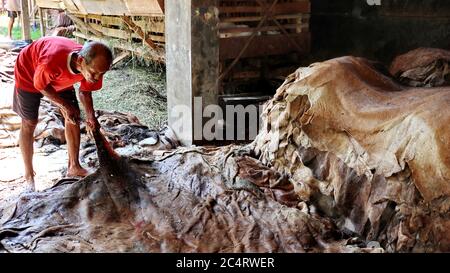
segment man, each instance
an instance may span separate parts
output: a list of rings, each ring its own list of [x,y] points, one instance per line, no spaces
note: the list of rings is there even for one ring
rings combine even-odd
[[[2,12],[6,10],[7,10],[8,16],[10,18],[8,24],[8,34],[7,34],[9,39],[12,40],[12,31],[15,20],[15,18],[19,16],[20,14],[20,5],[21,7],[19,0],[4,0],[0,0],[2,5],[0,9]],[[6,5],[5,6],[5,1],[6,1]]]
[[[85,177],[89,172],[80,166],[79,159],[80,135],[80,112],[73,84],[80,82],[79,96],[86,112],[88,127],[93,130],[97,129],[99,125],[94,112],[91,91],[99,90],[102,86],[103,74],[109,70],[113,59],[111,51],[106,45],[96,42],[87,43],[82,46],[67,38],[61,37],[44,37],[34,42],[22,50],[17,59],[15,67],[15,80],[16,80],[13,105],[13,109],[22,119],[19,142],[25,167],[25,173],[24,177],[30,190],[35,190],[34,176],[35,174],[32,163],[33,153],[34,131],[38,121],[40,100],[44,95],[59,107],[65,119],[65,133],[69,158],[67,176],[72,177]]]

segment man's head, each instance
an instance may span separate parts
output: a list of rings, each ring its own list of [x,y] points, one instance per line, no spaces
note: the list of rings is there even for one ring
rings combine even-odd
[[[113,56],[111,50],[107,46],[102,43],[98,42],[90,42],[86,43],[78,54],[79,56],[77,62],[77,68],[88,82],[94,83],[101,79],[104,73],[105,73],[109,70],[113,60]]]

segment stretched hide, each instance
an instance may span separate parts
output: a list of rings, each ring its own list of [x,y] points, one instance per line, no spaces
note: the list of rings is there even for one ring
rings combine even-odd
[[[394,251],[406,250],[425,251],[450,250],[450,219],[449,215],[450,169],[450,88],[408,88],[400,85],[376,70],[366,60],[352,57],[345,57],[301,68],[290,75],[267,106],[263,114],[264,126],[252,146],[262,162],[289,176],[301,198],[314,204],[325,214],[336,219],[340,227],[362,235],[369,239],[384,242],[385,247]]]
[[[309,210],[307,204],[299,202],[289,181],[256,160],[239,153],[239,147],[179,149],[148,161],[134,160],[118,157],[108,145],[102,145],[102,137],[96,134],[100,166],[96,173],[80,181],[63,181],[43,192],[24,194],[16,202],[4,207],[0,221],[0,252],[382,252],[378,244],[367,244],[359,239],[338,232],[333,222]]]

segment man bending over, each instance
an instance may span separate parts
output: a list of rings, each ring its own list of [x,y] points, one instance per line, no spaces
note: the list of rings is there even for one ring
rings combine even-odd
[[[17,59],[15,67],[15,87],[13,109],[22,119],[19,141],[21,151],[25,167],[25,173],[24,177],[30,190],[35,190],[33,162],[33,153],[34,131],[38,121],[40,100],[44,95],[59,107],[65,119],[65,133],[69,158],[67,176],[72,177],[85,177],[89,172],[81,166],[79,160],[80,134],[80,111],[73,84],[80,82],[79,97],[85,109],[87,118],[86,123],[90,129],[95,130],[100,126],[95,116],[91,91],[99,90],[102,86],[103,75],[109,70],[113,59],[111,50],[104,44],[97,42],[90,42],[82,46],[69,39],[61,37],[44,37],[32,43],[21,51]]]

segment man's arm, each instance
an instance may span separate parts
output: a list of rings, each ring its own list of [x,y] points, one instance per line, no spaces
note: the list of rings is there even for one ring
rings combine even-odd
[[[58,106],[63,113],[63,114],[71,123],[76,124],[79,122],[79,113],[78,109],[63,99],[59,96],[58,95],[55,89],[50,85],[48,85],[45,89],[41,91],[42,94],[48,98]]]
[[[87,92],[79,91],[79,96],[85,110],[86,114],[87,124],[90,128],[91,130],[95,130],[99,128],[100,126],[97,119],[96,120],[93,104],[92,94],[91,92]]]

